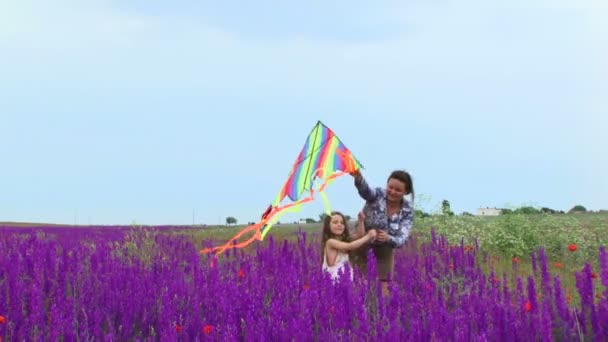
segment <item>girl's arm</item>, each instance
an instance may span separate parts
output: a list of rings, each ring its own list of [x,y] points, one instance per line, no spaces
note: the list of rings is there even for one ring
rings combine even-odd
[[[365,216],[363,212],[364,211],[360,211],[358,215],[358,219],[356,228],[354,233],[352,234],[351,239],[355,240],[360,238],[364,236],[365,234],[365,222],[364,224]]]
[[[350,251],[356,249],[360,247],[371,240],[376,237],[376,231],[373,229],[366,234],[362,237],[354,241],[350,242],[345,242],[334,239],[329,239],[326,244],[331,248],[338,250],[346,251]]]

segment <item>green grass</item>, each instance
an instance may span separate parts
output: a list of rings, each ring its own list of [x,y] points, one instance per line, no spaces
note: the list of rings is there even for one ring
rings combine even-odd
[[[462,238],[466,244],[474,244],[476,240],[484,249],[508,256],[526,257],[542,245],[552,258],[564,258],[568,254],[567,245],[576,244],[579,248],[577,255],[579,261],[590,259],[596,257],[599,246],[608,244],[608,213],[590,213],[588,214],[543,214],[527,215],[519,214],[490,217],[464,216],[435,216],[418,220],[415,231],[428,232],[433,226],[439,234],[445,234],[451,243],[459,243]]]
[[[209,226],[202,228],[185,229],[183,230],[172,232],[172,234],[179,234],[188,236],[194,242],[199,243],[204,240],[213,240],[222,244],[226,242],[243,229],[247,227],[246,225],[236,225],[232,226]],[[300,231],[308,233],[308,234],[320,232],[321,227],[321,223],[314,223],[310,224],[277,224],[272,227],[265,239],[266,241],[271,235],[274,240],[282,240],[286,239],[290,241],[296,238],[296,233]],[[246,240],[252,236],[251,233],[247,233],[238,240],[240,242]]]

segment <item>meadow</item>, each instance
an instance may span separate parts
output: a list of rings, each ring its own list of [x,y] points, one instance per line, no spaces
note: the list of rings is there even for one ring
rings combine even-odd
[[[373,261],[365,271],[356,269],[353,283],[344,278],[335,284],[320,269],[319,224],[275,226],[265,240],[245,248],[224,253],[217,259],[198,253],[201,248],[224,242],[243,227],[136,227],[0,226],[0,337],[4,340],[103,341],[304,340],[308,341],[333,340],[355,341],[385,338],[418,341],[449,340],[457,341],[580,340],[608,340],[608,254],[605,249],[608,236],[608,216],[604,214],[561,214],[525,215],[518,214],[495,217],[433,216],[417,220],[409,243],[397,253],[395,279],[389,296],[383,296],[379,284],[374,277],[376,270]]]

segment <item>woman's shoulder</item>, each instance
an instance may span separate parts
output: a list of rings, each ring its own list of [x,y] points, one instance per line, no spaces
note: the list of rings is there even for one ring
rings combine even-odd
[[[408,199],[404,198],[403,197],[402,210],[410,212],[408,211],[410,211],[414,208],[413,207],[411,203]]]

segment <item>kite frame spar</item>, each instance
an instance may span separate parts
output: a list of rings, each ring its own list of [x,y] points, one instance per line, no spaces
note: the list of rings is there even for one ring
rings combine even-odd
[[[299,211],[302,204],[315,201],[315,190],[313,186],[316,179],[322,179],[323,182],[316,191],[320,194],[323,200],[326,213],[329,214],[331,210],[324,189],[337,178],[363,168],[362,164],[352,155],[351,151],[347,148],[333,131],[319,120],[309,134],[304,145],[292,167],[290,172],[279,193],[260,221],[243,229],[224,244],[216,247],[203,249],[199,252],[205,254],[216,251],[216,255],[223,253],[227,248],[243,248],[255,240],[262,241],[267,234],[280,217],[286,213]],[[244,242],[236,243],[237,239],[250,231],[256,231],[253,236]],[[294,201],[283,205],[279,204],[287,197]],[[301,198],[305,193],[310,193],[307,197]]]

